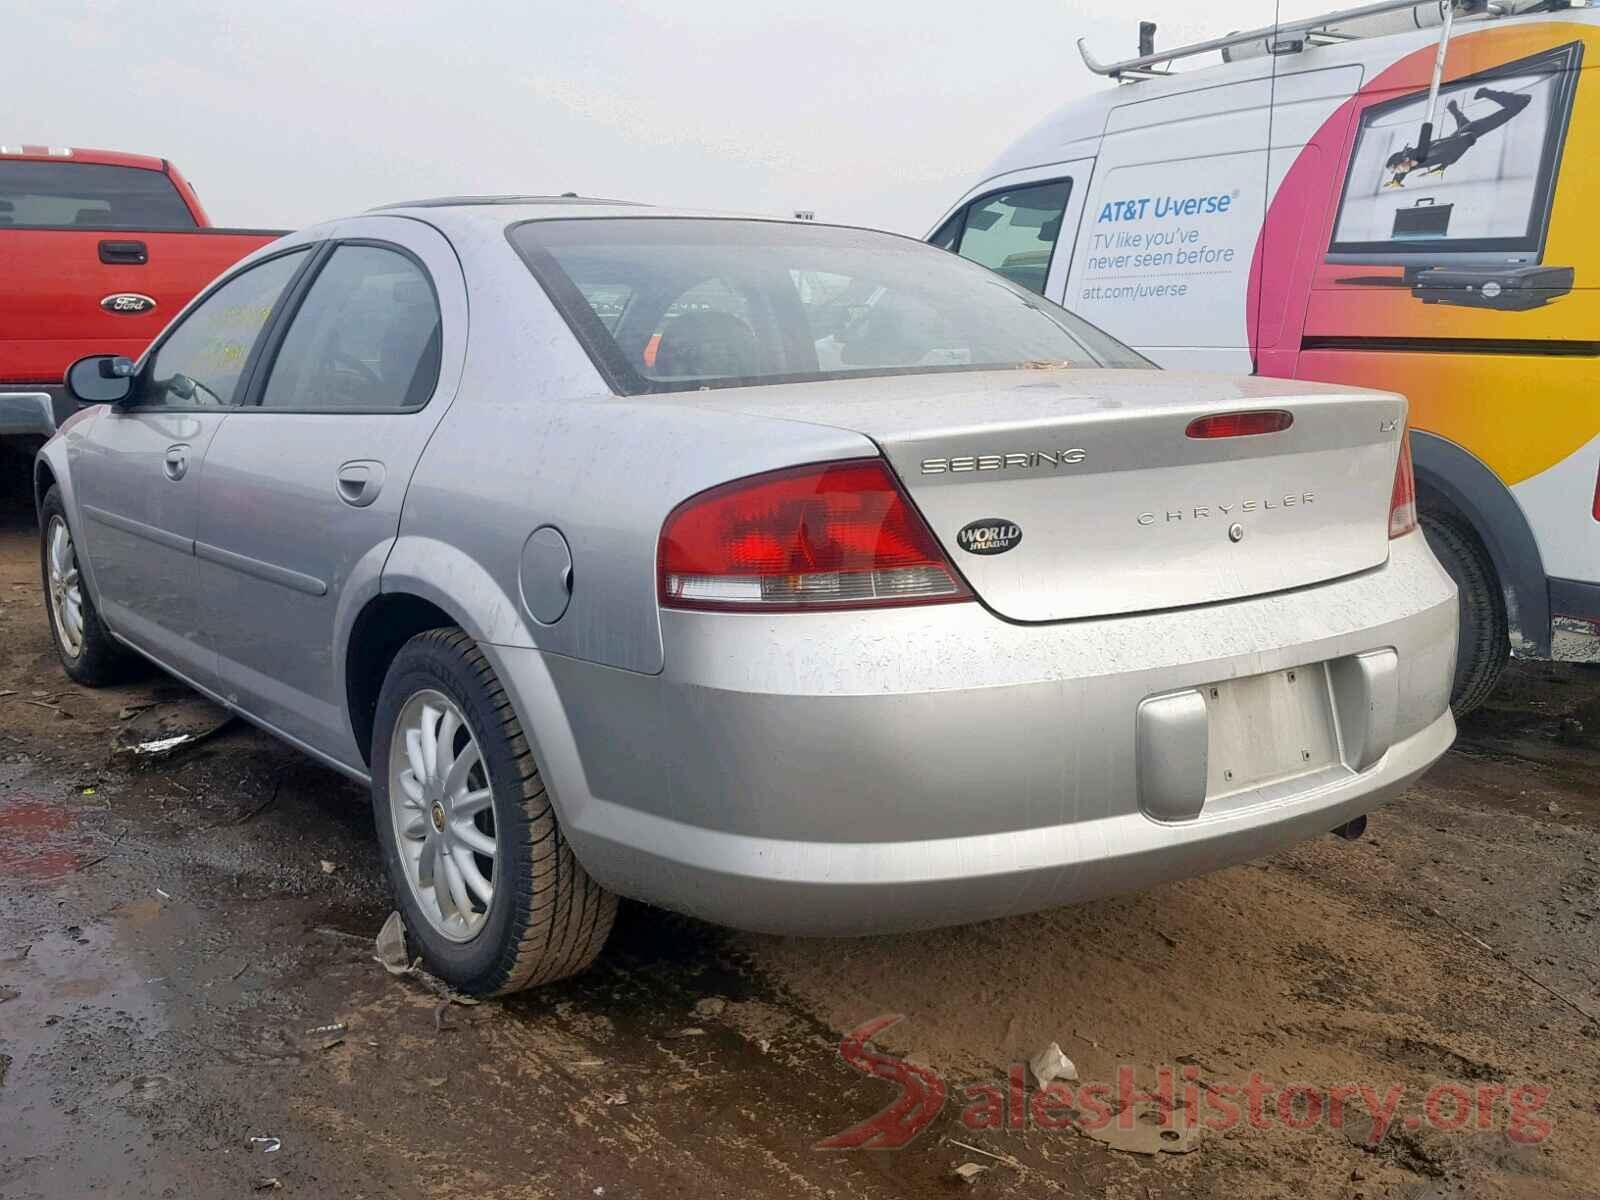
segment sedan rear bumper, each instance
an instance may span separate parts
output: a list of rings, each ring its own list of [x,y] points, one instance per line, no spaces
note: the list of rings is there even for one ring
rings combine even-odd
[[[491,651],[520,706],[569,839],[588,871],[613,891],[724,924],[779,933],[858,934],[958,923],[1061,905],[1216,869],[1330,830],[1394,797],[1447,749],[1455,733],[1447,701],[1456,645],[1456,592],[1418,534],[1394,541],[1386,566],[1324,585],[1219,605],[1048,625],[1007,624],[975,604],[857,613],[757,615],[662,613],[666,669],[654,677],[498,646]],[[1206,780],[1205,723],[1196,739],[1145,721],[1151,698],[1291,669],[1326,692],[1336,750],[1302,775],[1219,796]],[[1198,776],[1202,799],[1189,811],[1169,799]]]
[[[1372,772],[1286,800],[1265,811],[1179,825],[1160,824],[1138,812],[1004,833],[886,843],[808,842],[748,837],[707,830],[597,801],[578,851],[581,862],[596,862],[602,882],[650,902],[724,925],[766,932],[832,936],[879,933],[950,925],[1051,908],[1196,875],[1259,857],[1333,829],[1395,797],[1449,748],[1456,734],[1448,709],[1424,730],[1396,745]]]

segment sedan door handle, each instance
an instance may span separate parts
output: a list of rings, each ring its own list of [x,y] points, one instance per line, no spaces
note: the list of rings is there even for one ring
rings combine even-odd
[[[170,480],[178,481],[185,475],[188,467],[190,447],[186,444],[179,444],[168,447],[164,457],[163,468],[165,473]]]
[[[386,474],[383,464],[374,460],[354,460],[340,465],[336,475],[336,486],[339,497],[343,502],[353,507],[365,507],[374,502],[381,490]]]

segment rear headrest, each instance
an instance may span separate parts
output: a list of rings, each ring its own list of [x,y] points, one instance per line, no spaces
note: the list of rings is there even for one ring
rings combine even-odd
[[[680,314],[665,325],[655,355],[655,373],[662,376],[719,377],[731,378],[754,375],[760,371],[761,353],[757,337],[744,321],[731,314],[713,310],[698,310]]]

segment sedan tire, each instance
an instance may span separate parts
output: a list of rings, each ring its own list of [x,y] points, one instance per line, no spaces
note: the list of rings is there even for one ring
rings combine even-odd
[[[613,924],[618,900],[588,877],[567,843],[517,715],[482,650],[460,629],[444,628],[418,634],[402,647],[389,669],[377,702],[372,765],[374,817],[385,862],[412,944],[431,971],[460,990],[478,996],[501,995],[582,972],[598,957]]]
[[[134,661],[133,654],[115,640],[104,624],[80,568],[80,557],[58,484],[50,486],[40,507],[42,581],[52,640],[67,676],[75,682],[88,687],[100,687],[125,680]]]

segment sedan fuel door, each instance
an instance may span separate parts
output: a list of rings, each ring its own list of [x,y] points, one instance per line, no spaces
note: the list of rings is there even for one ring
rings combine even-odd
[[[212,440],[238,402],[271,315],[310,253],[303,246],[258,262],[218,284],[172,327],[146,358],[128,400],[100,414],[66,444],[83,526],[78,537],[89,558],[97,599],[108,626],[175,673],[204,688],[214,685],[214,659],[201,638],[194,551],[203,461]]]
[[[398,532],[401,507],[414,465],[456,391],[465,352],[467,316],[465,286],[455,254],[444,236],[419,221],[375,215],[340,223],[287,304],[285,319],[274,329],[244,403],[212,443],[203,484],[196,551],[205,622],[226,699],[309,751],[349,769],[365,768],[344,710],[345,686],[340,649],[361,606],[377,592],[382,566]]]

